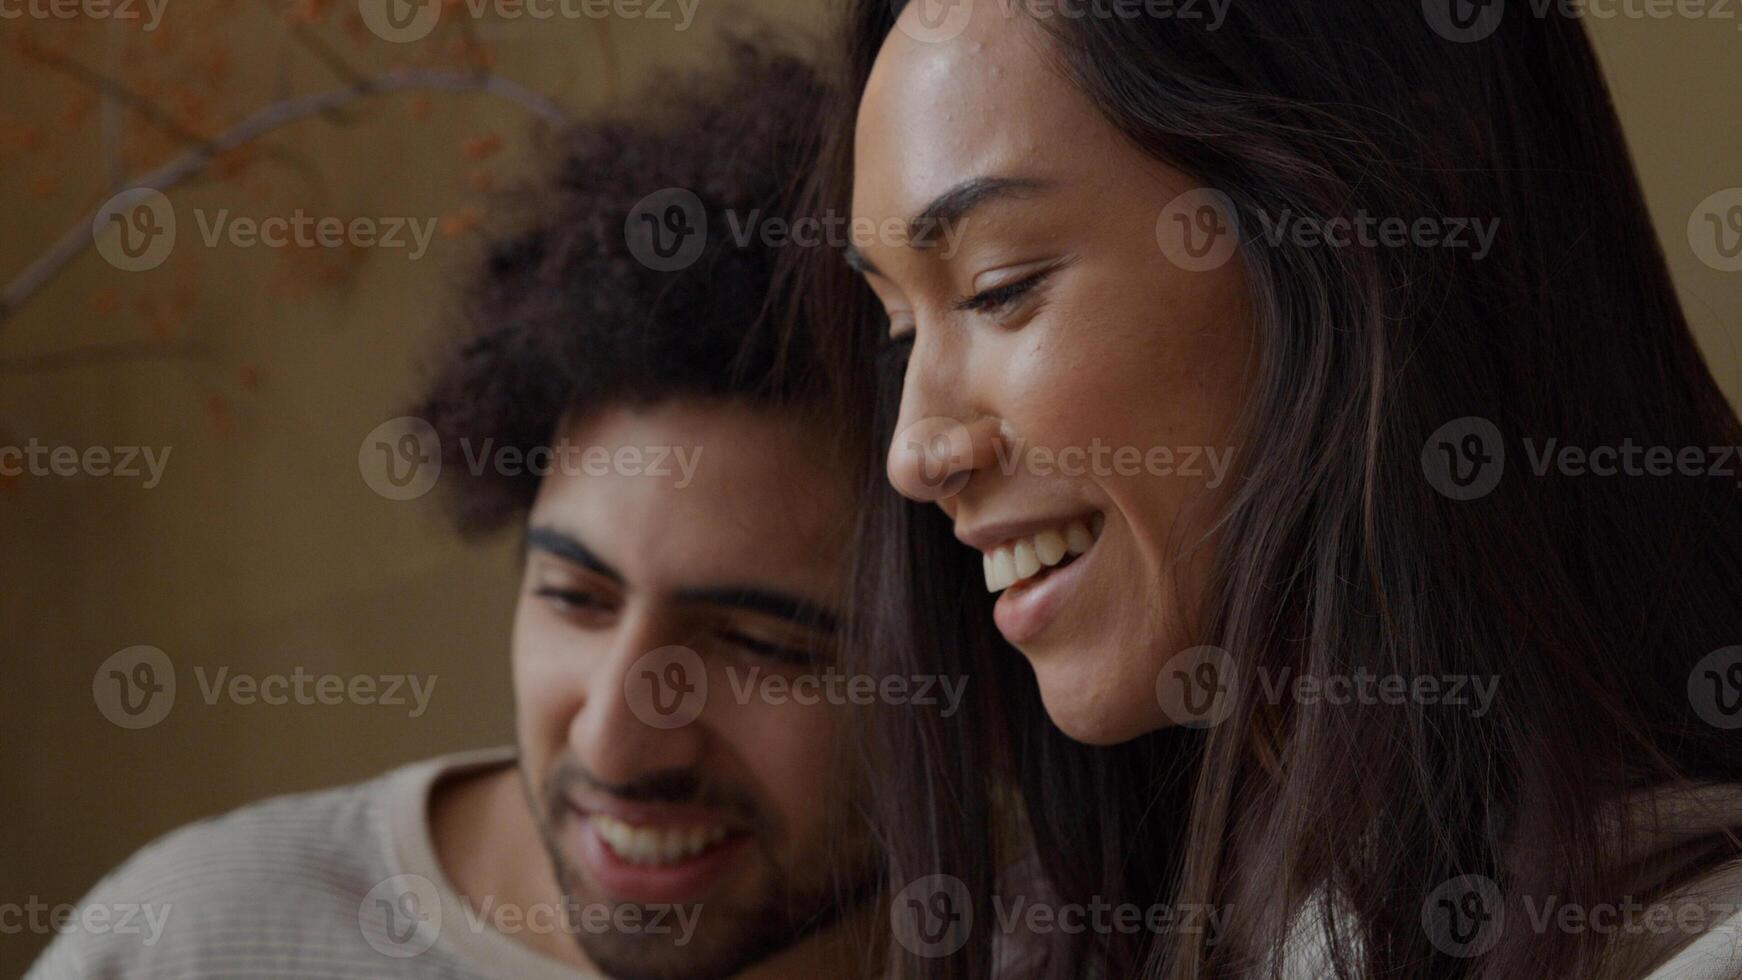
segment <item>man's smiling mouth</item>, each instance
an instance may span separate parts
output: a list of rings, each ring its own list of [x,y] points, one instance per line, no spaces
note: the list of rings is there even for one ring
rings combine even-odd
[[[712,848],[728,837],[733,832],[723,824],[698,824],[687,826],[654,826],[633,824],[602,813],[592,813],[588,818],[601,839],[612,852],[629,863],[640,865],[672,865],[688,860]]]

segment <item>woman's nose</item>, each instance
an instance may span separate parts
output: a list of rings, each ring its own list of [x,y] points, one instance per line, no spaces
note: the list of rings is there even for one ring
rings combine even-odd
[[[947,416],[932,415],[902,425],[890,445],[886,459],[886,473],[890,483],[900,494],[919,502],[940,502],[960,493],[976,471],[991,467],[996,461],[998,424],[995,419],[981,418],[966,422]]]

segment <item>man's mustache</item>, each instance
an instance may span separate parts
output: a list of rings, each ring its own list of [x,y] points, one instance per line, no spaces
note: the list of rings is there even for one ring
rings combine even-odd
[[[732,822],[758,833],[768,828],[764,812],[751,794],[741,788],[723,785],[708,779],[695,769],[670,769],[654,771],[626,783],[611,783],[596,777],[571,755],[563,755],[553,766],[545,780],[544,797],[548,817],[553,823],[561,819],[571,805],[571,801],[579,795],[601,795],[627,802],[653,804],[688,805],[718,810]]]

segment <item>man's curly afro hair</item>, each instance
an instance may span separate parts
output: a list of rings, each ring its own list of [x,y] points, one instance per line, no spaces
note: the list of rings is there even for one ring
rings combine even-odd
[[[426,393],[412,412],[436,428],[458,527],[468,534],[500,529],[530,509],[540,477],[469,470],[462,446],[529,449],[551,444],[561,423],[611,405],[646,406],[676,397],[699,397],[805,410],[827,402],[803,333],[782,321],[792,299],[775,294],[779,251],[754,235],[740,243],[747,217],[791,218],[794,194],[815,158],[808,132],[824,95],[817,74],[804,61],[760,42],[728,41],[724,62],[711,70],[660,78],[631,116],[616,115],[573,125],[555,136],[544,176],[501,196],[461,302],[459,337],[438,355]],[[670,188],[689,189],[706,209],[706,240],[699,259],[677,271],[660,271],[635,258],[626,236],[625,221],[647,195]]]

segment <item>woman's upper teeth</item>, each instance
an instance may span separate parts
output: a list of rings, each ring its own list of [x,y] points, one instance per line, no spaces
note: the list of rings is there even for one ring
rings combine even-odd
[[[1093,544],[1101,522],[1100,514],[1089,518],[1078,518],[1030,535],[1010,540],[985,553],[982,559],[988,592],[998,592],[1039,573],[1042,569],[1057,565],[1067,557],[1085,553]]]

